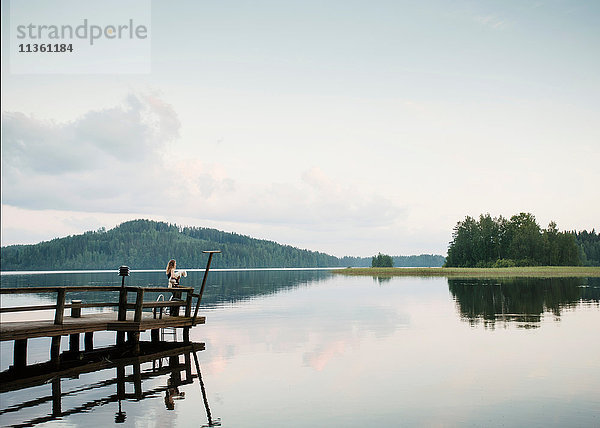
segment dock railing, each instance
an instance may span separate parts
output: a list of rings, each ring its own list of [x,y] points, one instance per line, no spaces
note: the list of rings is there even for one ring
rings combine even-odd
[[[118,320],[125,321],[127,310],[134,310],[134,322],[141,322],[143,309],[152,308],[162,308],[166,307],[175,308],[185,306],[185,317],[191,317],[193,298],[197,299],[192,321],[196,321],[202,295],[194,293],[194,288],[188,287],[141,287],[129,286],[125,287],[117,286],[56,286],[48,287],[43,287],[0,288],[0,294],[5,295],[56,293],[56,303],[54,304],[7,307],[0,308],[0,313],[27,312],[45,310],[55,310],[54,319],[54,324],[59,325],[63,324],[65,309],[71,309],[71,316],[78,317],[81,308],[118,308]],[[83,299],[81,294],[91,293],[108,292],[119,293],[119,302],[89,302],[93,299]],[[173,300],[165,301],[144,301],[145,294],[150,292],[173,293]],[[67,304],[67,297],[68,293],[77,293],[77,299],[73,299]],[[132,304],[128,302],[128,293],[135,293],[135,300]],[[185,295],[183,300],[176,297]]]

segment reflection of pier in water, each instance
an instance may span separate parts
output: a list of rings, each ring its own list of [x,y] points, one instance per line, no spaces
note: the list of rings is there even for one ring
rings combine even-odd
[[[494,328],[497,322],[508,323],[515,323],[518,327],[527,328],[538,328],[544,313],[551,312],[556,319],[560,319],[562,309],[575,307],[582,303],[600,303],[600,278],[498,278],[496,279],[448,279],[449,289],[455,301],[461,317],[473,325],[483,322],[484,326]]]
[[[19,403],[0,409],[0,415],[6,424],[5,416],[27,409],[31,410],[52,402],[51,413],[32,418],[8,426],[31,426],[86,411],[111,403],[119,403],[114,419],[115,424],[125,422],[127,416],[122,407],[121,400],[139,400],[164,394],[166,408],[172,410],[175,404],[173,400],[184,398],[184,393],[179,392],[179,386],[193,384],[194,377],[198,379],[209,426],[220,426],[219,420],[213,421],[209,406],[196,352],[204,350],[204,343],[157,342],[140,342],[140,354],[130,347],[114,346],[83,353],[64,352],[61,356],[60,366],[56,367],[52,361],[28,366],[26,371],[6,370],[0,374],[0,393],[21,392],[26,389],[51,383],[51,394]],[[63,381],[77,379],[80,375],[115,368],[117,376],[99,381],[62,393]],[[88,401],[68,409],[63,409],[62,398],[115,385],[115,393],[104,397]],[[144,391],[144,381],[169,374],[169,378],[164,386],[150,388]],[[126,383],[133,384],[133,393],[126,393]],[[132,374],[126,376],[126,369],[131,366]],[[192,373],[192,360],[195,367],[195,374]],[[108,425],[109,421],[102,421],[101,425]],[[143,369],[141,364],[147,364],[148,368]]]

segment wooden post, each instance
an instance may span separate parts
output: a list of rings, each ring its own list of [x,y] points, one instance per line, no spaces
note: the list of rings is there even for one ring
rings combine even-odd
[[[151,332],[151,342],[159,342],[160,329],[152,329]]]
[[[93,349],[93,332],[86,332],[84,336],[84,343],[85,351],[92,351]]]
[[[69,351],[75,352],[79,352],[80,342],[80,335],[79,333],[69,334]]]
[[[58,368],[60,364],[60,352],[61,336],[53,336],[52,338],[50,354],[51,362],[52,360],[54,367]]]
[[[187,344],[187,343],[191,342],[190,341],[189,335],[190,327],[183,327],[183,342]]]
[[[128,340],[129,344],[133,346],[133,351],[136,356],[140,353],[140,344],[139,342],[140,332],[136,331],[129,331],[127,332]]]
[[[120,321],[125,321],[126,319],[127,303],[127,292],[126,290],[123,286],[120,291],[119,298],[118,319]]]
[[[15,370],[21,370],[26,368],[27,362],[27,339],[19,339],[14,341],[14,357],[13,362]]]
[[[66,291],[64,288],[59,288],[57,291],[57,303],[56,307],[54,324],[62,325],[63,323],[65,303],[65,299]]]
[[[197,301],[196,306],[194,312],[193,320],[195,321],[197,317],[199,310],[199,308],[201,300],[201,296],[199,295],[197,295]]]
[[[118,317],[118,321],[126,321],[127,303],[127,292],[125,288],[123,283],[120,290],[119,299]],[[117,345],[123,345],[125,342],[125,331],[117,331],[116,337],[116,341]],[[124,276],[123,279],[124,282]]]
[[[203,279],[200,292],[197,296],[197,301],[193,317],[195,321],[196,319],[198,314],[199,308],[205,287],[206,282],[211,263],[212,259],[214,253],[220,253],[220,251],[203,251],[203,253],[208,253],[209,257],[207,263],[206,269],[204,273]]]
[[[181,301],[182,291],[178,290],[174,290],[172,291],[173,301]],[[173,306],[171,307],[170,308],[170,315],[173,316],[179,316],[180,307],[178,306]]]
[[[190,317],[191,315],[191,310],[193,294],[193,291],[188,291],[187,294],[186,302],[185,317]]]
[[[136,296],[135,314],[134,319],[135,322],[141,322],[142,318],[142,312],[144,296],[144,291],[146,291],[142,288],[138,288]]]

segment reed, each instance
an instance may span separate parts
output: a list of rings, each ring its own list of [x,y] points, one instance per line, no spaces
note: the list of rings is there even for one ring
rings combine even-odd
[[[332,270],[334,274],[373,276],[381,277],[392,276],[406,276],[429,277],[438,276],[456,278],[464,277],[469,278],[530,277],[544,278],[559,277],[600,277],[600,267],[556,266],[536,266],[530,267],[490,268],[351,268]]]

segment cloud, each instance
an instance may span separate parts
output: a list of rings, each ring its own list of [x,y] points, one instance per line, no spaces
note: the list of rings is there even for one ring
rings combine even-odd
[[[303,229],[328,230],[350,226],[380,227],[392,224],[404,214],[403,209],[376,192],[361,193],[341,177],[330,176],[318,168],[309,168],[293,181],[283,181],[241,182],[230,178],[226,167],[218,162],[198,158],[180,149],[180,124],[178,116],[173,107],[155,95],[129,95],[122,105],[100,110],[93,110],[69,122],[61,123],[40,120],[19,112],[3,113],[4,152],[2,159],[4,190],[3,203],[15,207],[33,210],[55,210],[103,213],[150,213],[167,216],[183,216],[241,223],[284,224]]]
[[[171,107],[153,96],[130,95],[122,106],[90,112],[71,122],[60,124],[45,122],[18,112],[5,112],[2,118],[4,146],[3,168],[25,172],[48,175],[63,175],[69,173],[102,169],[114,162],[123,163],[135,163],[143,161],[160,149],[163,143],[172,140],[178,136],[179,122],[175,113]]]
[[[325,230],[330,232],[335,229],[351,227],[381,227],[390,225],[405,215],[404,209],[387,198],[376,193],[363,193],[356,190],[351,183],[346,183],[326,175],[320,168],[307,169],[296,182],[279,182],[263,183],[259,185],[244,183],[235,183],[235,190],[229,195],[204,201],[204,208],[220,213],[221,219],[229,221],[274,224],[285,224],[312,230]],[[214,202],[220,206],[213,206]]]
[[[486,15],[484,16],[475,16],[474,19],[475,21],[484,26],[491,28],[495,30],[501,30],[507,28],[508,24],[505,20],[497,16],[493,15]]]
[[[123,105],[107,109],[91,111],[72,121],[64,123],[42,121],[19,112],[4,112],[2,119],[4,141],[2,163],[4,189],[3,202],[14,206],[33,209],[62,209],[86,211],[106,211],[111,212],[157,205],[149,201],[165,192],[162,188],[169,188],[169,159],[166,153],[169,147],[179,136],[179,119],[173,108],[155,95],[128,95]]]

